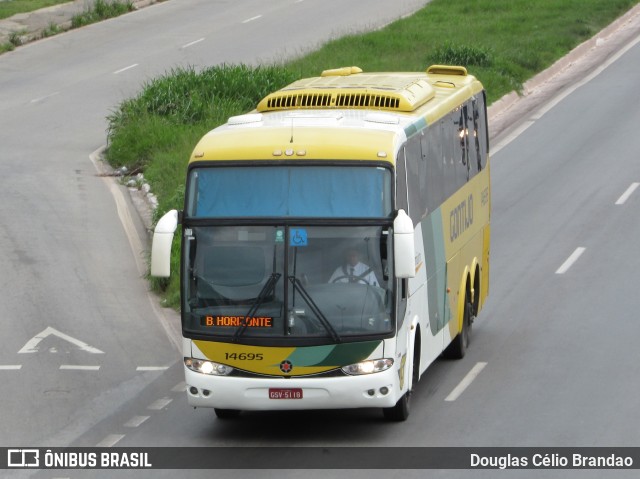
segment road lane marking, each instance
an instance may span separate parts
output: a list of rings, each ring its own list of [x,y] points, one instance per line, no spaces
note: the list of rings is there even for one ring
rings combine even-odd
[[[152,410],[160,410],[164,408],[170,404],[173,400],[173,399],[166,397],[165,397],[155,401],[147,407],[147,409]]]
[[[52,97],[60,94],[60,92],[56,92],[40,97],[36,98],[31,100],[31,103],[38,103],[43,101]]]
[[[176,392],[185,392],[187,389],[186,381],[185,383],[184,381],[177,384],[177,385],[173,387],[171,391]]]
[[[135,371],[163,371],[169,369],[168,367],[164,366],[138,366]]]
[[[633,193],[640,185],[640,183],[636,182],[633,182],[629,187],[620,197],[615,203],[615,205],[623,205]]]
[[[115,444],[125,437],[125,435],[123,435],[111,434],[106,437],[94,447],[106,447],[106,448],[114,446]]]
[[[0,365],[0,370],[20,370],[22,367],[22,365]]]
[[[100,368],[100,366],[90,365],[60,365],[59,369],[62,370],[79,370],[94,371],[98,371]]]
[[[136,63],[123,68],[113,72],[113,74],[119,74],[134,68],[140,65]]]
[[[587,249],[583,247],[578,247],[560,267],[556,270],[555,274],[563,274],[567,272],[571,267],[579,258],[584,252]]]
[[[252,17],[241,22],[244,24],[254,21],[262,17],[262,15],[259,15]]]
[[[138,427],[148,419],[151,417],[149,416],[133,416],[129,421],[124,424],[124,427],[134,428]]]
[[[444,400],[448,402],[452,402],[456,400],[468,387],[485,367],[488,364],[485,362],[478,362]]]
[[[18,353],[20,354],[29,353],[34,353],[38,352],[37,347],[41,341],[51,335],[56,336],[75,345],[82,350],[94,354],[104,354],[104,352],[83,342],[63,333],[62,333],[51,327],[47,327],[46,329],[29,340]]]
[[[181,48],[184,49],[188,48],[205,40],[205,38],[200,38],[200,39],[190,42],[182,46]]]

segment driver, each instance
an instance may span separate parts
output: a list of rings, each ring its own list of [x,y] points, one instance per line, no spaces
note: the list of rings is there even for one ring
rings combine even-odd
[[[336,269],[330,278],[328,283],[343,282],[366,284],[380,287],[372,268],[368,266],[360,261],[359,252],[355,249],[351,248],[346,251],[344,257],[344,263]]]

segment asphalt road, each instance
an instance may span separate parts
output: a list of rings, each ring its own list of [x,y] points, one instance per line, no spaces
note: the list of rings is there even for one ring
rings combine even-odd
[[[313,46],[312,24],[329,36],[341,28],[318,20],[327,13],[333,21],[363,21],[363,11],[382,14],[384,2],[363,10],[364,2],[351,2],[353,17],[335,2],[273,2],[270,14],[257,2],[189,2],[161,4],[130,16],[29,46],[0,59],[0,176],[3,188],[0,270],[2,274],[0,340],[0,364],[23,367],[0,370],[2,389],[1,443],[6,445],[229,446],[581,446],[640,446],[640,352],[636,345],[640,334],[638,282],[640,275],[640,190],[629,189],[640,180],[639,90],[640,46],[635,45],[601,73],[559,101],[532,113],[520,134],[500,142],[492,157],[492,251],[490,300],[474,326],[471,348],[463,361],[437,361],[422,379],[412,399],[412,415],[407,423],[389,424],[374,410],[325,412],[247,413],[230,422],[216,420],[212,411],[187,409],[176,349],[150,304],[106,181],[96,177],[87,156],[104,142],[104,114],[122,97],[130,95],[147,76],[184,62],[202,65],[224,61],[254,61],[283,54],[282,25],[293,24],[303,46]],[[305,477],[495,477],[496,471],[304,471]],[[633,471],[510,471],[508,477],[637,477]],[[42,472],[35,477],[175,477],[176,471],[130,472],[96,471]],[[37,353],[18,352],[48,326],[104,352],[99,354],[54,335],[40,341]],[[300,477],[300,471],[217,471],[213,477]],[[483,369],[458,397],[451,394],[479,363]],[[101,365],[99,370],[67,370],[60,365]],[[212,472],[184,471],[179,477],[212,477]],[[192,18],[218,18],[204,27]],[[138,366],[168,367],[164,370],[136,371]],[[246,34],[244,21],[260,15]],[[301,18],[297,8],[311,9]]]
[[[145,81],[178,65],[206,66],[223,62],[251,63],[276,60],[314,48],[320,42],[345,33],[383,25],[426,4],[425,0],[394,2],[354,0],[345,7],[341,1],[242,1],[183,0],[160,3],[128,15],[33,43],[0,57],[0,250],[1,291],[0,354],[0,444],[66,445],[116,412],[179,361],[175,315],[159,313],[143,279],[143,248],[139,226],[129,212],[127,191],[98,176],[91,157],[106,141],[106,116],[122,100],[136,93]]]

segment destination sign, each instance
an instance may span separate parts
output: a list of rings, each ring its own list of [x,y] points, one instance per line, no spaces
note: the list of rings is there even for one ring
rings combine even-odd
[[[273,327],[273,317],[251,317],[239,316],[207,315],[200,318],[200,325],[206,327],[242,327],[265,328]]]

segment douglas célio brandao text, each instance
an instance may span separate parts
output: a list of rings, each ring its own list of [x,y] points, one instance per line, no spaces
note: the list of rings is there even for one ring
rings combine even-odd
[[[500,456],[498,455],[484,455],[473,453],[470,456],[470,468],[477,468],[503,469],[516,468],[582,468],[587,469],[591,468],[595,469],[606,468],[633,468],[634,461],[632,457],[624,456],[620,456],[613,453],[602,455],[586,455],[578,453],[567,454],[549,453],[538,453],[527,455],[520,455],[508,454]]]

